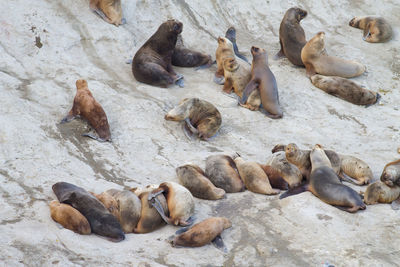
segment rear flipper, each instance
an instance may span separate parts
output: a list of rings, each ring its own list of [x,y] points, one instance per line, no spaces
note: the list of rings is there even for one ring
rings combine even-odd
[[[280,195],[279,199],[282,199],[290,196],[295,195],[302,193],[306,191],[308,191],[308,185],[310,184],[304,184],[294,188],[288,190],[282,194]]]
[[[99,137],[97,133],[93,130],[90,131],[90,132],[82,134],[82,136],[87,137],[89,137],[100,142],[105,142],[110,141],[111,143],[111,140],[106,140]]]
[[[362,210],[365,209],[365,206],[362,207],[358,206],[348,207],[338,206],[332,205],[335,207],[341,210],[346,211],[350,213],[354,213],[358,211],[358,210]]]
[[[225,253],[229,252],[228,251],[227,248],[224,243],[222,238],[219,234],[215,239],[212,240],[213,245],[217,248],[224,252]]]
[[[400,198],[399,198],[395,200],[391,203],[391,206],[394,211],[395,210],[399,210],[400,208]]]
[[[214,77],[214,81],[216,84],[223,85],[225,83],[225,79],[224,76],[219,77],[215,76]]]
[[[210,62],[203,65],[199,66],[195,68],[196,71],[202,69],[210,68],[213,64],[217,64],[216,63],[215,59],[214,61],[210,61]]]
[[[99,16],[105,21],[111,24],[112,24],[112,22],[103,12],[103,11],[96,7],[94,7],[90,6],[90,7],[94,13],[95,13]]]
[[[283,117],[283,115],[281,114],[272,114],[265,110],[261,104],[259,109],[261,113],[262,113],[268,117],[272,119],[279,119]]]
[[[175,85],[176,83],[179,87],[183,88],[184,86],[184,81],[183,77],[184,79],[183,75],[179,74],[178,74],[176,79],[175,80]]]
[[[71,121],[75,119],[77,117],[72,114],[72,109],[68,114],[68,115],[63,118],[60,122],[60,124],[66,123]]]
[[[341,172],[338,176],[341,182],[346,182],[351,183],[355,185],[362,185],[365,183],[362,181],[356,181],[346,175],[345,174]]]
[[[184,127],[183,129],[185,134],[189,139],[193,139],[193,134],[198,135],[199,133],[198,129],[195,128],[191,123],[189,118],[186,118],[185,120]]]

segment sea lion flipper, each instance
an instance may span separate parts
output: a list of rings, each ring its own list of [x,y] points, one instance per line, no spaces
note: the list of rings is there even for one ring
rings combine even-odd
[[[109,23],[112,23],[112,21],[104,14],[102,10],[96,7],[94,7],[90,6],[91,10],[101,18],[105,21]]]
[[[218,77],[215,75],[213,80],[216,84],[223,85],[225,81],[225,80],[224,76]]]
[[[75,119],[76,117],[77,116],[73,115],[72,109],[68,114],[68,115],[63,118],[60,122],[60,124],[66,123],[71,121]]]
[[[190,217],[185,221],[184,220],[180,220],[179,225],[182,226],[186,226],[186,227],[190,226],[194,223],[195,219],[196,219],[194,215]]]
[[[395,210],[399,210],[400,208],[400,198],[399,198],[395,200],[391,203],[391,206],[394,211]]]
[[[179,230],[174,233],[177,235],[179,235],[187,231],[192,227],[188,226],[187,227],[183,227],[179,229]]]
[[[186,125],[185,129],[190,131],[190,132],[194,134],[198,134],[199,132],[197,128],[193,126],[189,118],[186,118],[185,121],[185,125]]]
[[[376,93],[376,98],[374,99],[376,99],[374,103],[368,104],[364,106],[367,108],[373,105],[378,104],[379,104],[381,97],[382,96],[378,93]]]
[[[127,20],[124,18],[122,18],[121,21],[121,25],[123,25],[127,23]]]
[[[288,190],[282,194],[280,195],[279,199],[282,199],[290,196],[299,194],[303,192],[308,191],[308,188],[309,184],[304,184],[294,188]]]
[[[188,123],[184,123],[182,128],[183,128],[184,133],[188,139],[192,140],[193,138],[194,140],[194,136],[193,132],[192,132],[187,124]]]
[[[305,63],[306,71],[307,78],[308,76],[309,78],[314,75],[316,74],[316,72],[313,66],[314,65],[308,64]]]
[[[282,48],[274,57],[274,58],[272,59],[277,60],[281,58],[285,57],[285,55],[283,51],[282,52]]]
[[[148,200],[151,206],[155,208],[162,218],[167,224],[172,224],[172,220],[165,215],[165,212],[162,206],[157,197],[159,195],[163,193],[164,191],[165,190],[161,190],[154,192],[154,191],[148,194]]]
[[[94,131],[90,131],[90,132],[82,134],[82,136],[87,137],[89,137],[100,142],[106,142],[109,140],[105,140],[99,137],[97,133]]]
[[[217,248],[221,250],[225,253],[227,253],[227,249],[225,245],[221,236],[219,235],[212,240],[212,244]]]
[[[241,97],[240,104],[245,104],[248,98],[252,91],[253,91],[257,88],[258,84],[253,78],[246,86],[243,92],[242,99]]]
[[[195,68],[196,71],[202,69],[210,68],[210,67],[217,62],[215,60],[213,61],[210,60],[208,63],[201,65]]]
[[[184,79],[183,75],[179,74],[178,74],[175,81],[175,84],[182,88],[184,87]]]
[[[355,185],[361,185],[363,184],[363,180],[362,182],[357,182],[350,178],[345,175],[341,174],[343,175],[338,176],[341,182],[344,182],[342,181],[346,182],[351,183]]]
[[[128,64],[132,64],[133,60],[134,59],[128,59],[130,60],[126,60],[125,63]]]

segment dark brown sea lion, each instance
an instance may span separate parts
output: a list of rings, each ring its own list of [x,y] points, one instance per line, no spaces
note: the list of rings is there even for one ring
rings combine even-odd
[[[73,106],[66,117],[60,122],[63,123],[69,122],[79,116],[83,118],[88,121],[89,125],[97,132],[98,137],[91,133],[83,134],[83,136],[87,136],[102,142],[107,141],[111,141],[111,135],[108,122],[107,117],[103,109],[100,104],[96,101],[88,88],[87,80],[77,80],[76,83],[77,92],[73,102]]]
[[[85,235],[91,234],[91,230],[90,225],[86,218],[77,210],[71,206],[67,204],[63,204],[53,200],[50,204],[50,211],[52,219],[63,226],[65,228],[80,234]]]
[[[280,25],[279,33],[279,37],[281,49],[276,56],[279,57],[286,56],[291,63],[298,66],[304,66],[301,57],[301,51],[306,43],[305,33],[303,29],[300,25],[300,21],[307,16],[307,11],[296,7],[288,9],[285,14]]]
[[[253,46],[251,50],[253,57],[251,75],[252,73],[252,78],[244,90],[243,95],[240,101],[240,104],[244,104],[252,92],[257,89],[261,97],[262,109],[259,110],[267,116],[273,119],[278,119],[283,117],[283,113],[280,106],[279,101],[278,89],[275,77],[269,68],[268,63],[267,53],[264,49]]]
[[[379,203],[391,203],[400,197],[400,186],[389,187],[384,183],[381,181],[377,181],[377,182],[370,184],[367,188],[364,194],[364,201],[367,205],[371,205]]]
[[[152,85],[163,87],[167,87],[175,83],[176,83],[183,88],[183,76],[176,74],[172,67],[172,56],[176,43],[178,35],[182,32],[183,24],[176,20],[168,20],[160,25],[158,29],[135,54],[132,63],[132,68],[133,74],[137,81]]]
[[[147,233],[153,231],[157,229],[163,225],[165,225],[165,222],[157,210],[149,201],[149,197],[148,197],[151,192],[144,192],[139,195],[139,199],[141,200],[141,212],[140,219],[135,229],[134,228],[134,233]],[[168,209],[167,202],[163,194],[158,194],[156,197],[158,202],[159,202],[162,209],[165,213],[164,215],[168,217]]]
[[[384,168],[380,178],[380,180],[390,187],[396,186],[400,186],[400,160],[396,160],[387,164]]]
[[[280,151],[273,154],[267,160],[266,165],[269,166],[275,170],[279,175],[281,177],[286,181],[290,188],[294,188],[300,185],[303,178],[301,171],[293,164],[291,163],[286,159],[285,152],[281,151]]]
[[[176,167],[176,172],[178,179],[182,185],[186,187],[193,195],[195,197],[203,199],[214,200],[220,199],[225,196],[225,192],[223,189],[215,187],[211,181],[206,177],[204,172],[199,166],[192,164],[186,164],[177,168]]]
[[[392,29],[390,25],[384,18],[367,16],[365,17],[354,17],[349,23],[350,26],[364,30],[363,36],[363,40],[369,42],[373,43],[386,42],[390,40],[392,36]]]
[[[52,186],[53,191],[61,203],[65,203],[70,205],[79,211],[89,222],[92,232],[99,235],[107,237],[112,241],[117,242],[124,240],[125,236],[119,222],[105,207],[98,199],[84,189],[69,183],[63,182],[58,182]]]
[[[172,65],[182,67],[196,67],[203,68],[210,67],[213,63],[211,56],[197,51],[191,50],[185,47],[181,34],[178,34],[176,45],[173,51],[172,58]]]
[[[96,13],[104,20],[109,23],[118,26],[126,23],[125,19],[122,16],[121,0],[90,0],[90,8]]]

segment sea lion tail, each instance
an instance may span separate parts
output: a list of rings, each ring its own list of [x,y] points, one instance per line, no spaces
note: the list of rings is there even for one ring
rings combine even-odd
[[[290,196],[295,195],[302,193],[309,190],[308,189],[309,184],[304,184],[294,188],[288,190],[282,194],[280,195],[279,199],[282,199]]]

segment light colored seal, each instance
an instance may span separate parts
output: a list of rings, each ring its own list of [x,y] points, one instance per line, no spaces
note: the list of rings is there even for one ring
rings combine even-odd
[[[400,186],[400,160],[396,160],[387,164],[384,168],[380,178],[380,180],[390,187],[396,186]]]
[[[121,0],[90,0],[90,8],[96,13],[104,20],[109,23],[118,26],[122,24],[125,24],[125,19],[122,18],[122,15]]]
[[[368,16],[364,17],[354,17],[349,23],[350,26],[364,30],[363,36],[363,40],[372,43],[376,43],[385,42],[389,41],[392,37],[392,28],[388,22],[383,18],[379,17]]]
[[[389,187],[384,183],[381,181],[377,181],[377,182],[370,184],[367,188],[364,194],[364,201],[367,205],[371,205],[379,203],[391,203],[400,197],[400,186]]]
[[[55,221],[60,224],[65,228],[75,232],[79,234],[86,235],[91,234],[91,230],[90,225],[87,219],[77,210],[71,206],[66,204],[63,204],[57,201],[50,201],[50,210],[51,218]]]
[[[355,184],[360,185],[368,184],[373,178],[373,174],[368,164],[360,159],[353,156],[347,155],[339,155],[341,160],[341,172],[352,178],[356,180]]]

